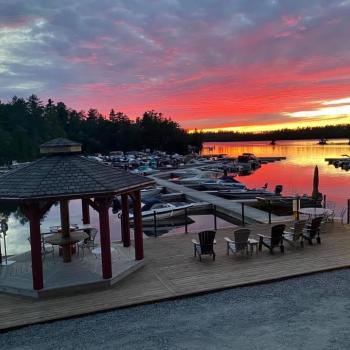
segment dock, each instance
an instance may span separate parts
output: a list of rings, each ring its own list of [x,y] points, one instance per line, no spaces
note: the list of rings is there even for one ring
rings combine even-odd
[[[257,157],[260,161],[264,163],[268,163],[277,161],[286,160],[286,157],[284,156],[270,156],[268,157]],[[237,160],[237,157],[228,157],[228,159],[233,161]]]
[[[165,187],[170,190],[178,193],[180,192],[185,194],[187,199],[188,200],[196,202],[206,202],[216,207],[216,213],[224,215],[222,217],[230,218],[238,224],[242,222],[242,202],[248,203],[247,201],[241,200],[230,200],[215,196],[211,194],[193,189],[156,177],[151,177],[156,181],[159,186]],[[267,212],[245,205],[244,206],[244,212],[245,222],[249,224],[256,223],[268,223],[269,217]],[[287,218],[271,214],[271,222],[285,221]]]
[[[343,156],[345,157],[333,158],[325,158],[325,161],[329,163],[329,164],[333,164],[334,162],[341,161],[349,161],[350,159],[350,158]]]
[[[226,229],[218,230],[216,236],[216,261],[212,261],[211,256],[204,256],[201,263],[193,255],[192,238],[197,238],[197,234],[181,234],[174,236],[144,239],[145,253],[145,263],[143,267],[114,286],[108,289],[40,300],[35,300],[23,297],[0,294],[1,301],[0,316],[0,329],[3,330],[43,322],[85,315],[93,313],[183,297],[191,296],[232,288],[274,281],[319,272],[350,267],[350,257],[349,253],[350,239],[350,225],[327,224],[327,233],[322,236],[322,244],[310,246],[306,244],[304,248],[293,248],[286,245],[285,254],[276,251],[274,255],[269,254],[267,248],[258,254],[246,256],[240,254],[227,256],[224,237],[233,237],[232,229]],[[270,225],[251,225],[252,237],[259,233],[267,234],[270,230]]]

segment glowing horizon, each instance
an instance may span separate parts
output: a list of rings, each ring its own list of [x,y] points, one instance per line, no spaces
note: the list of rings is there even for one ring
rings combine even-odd
[[[0,100],[10,100],[12,96],[27,97],[33,93],[44,99],[51,98],[77,110],[97,109],[106,116],[111,108],[124,113],[133,119],[152,109],[174,120],[187,130],[217,130],[260,131],[299,127],[349,123],[350,111],[350,52],[348,46],[348,19],[350,15],[350,1],[338,0],[326,3],[319,0],[300,2],[271,0],[214,0],[202,3],[192,0],[168,0],[160,2],[91,0],[88,6],[78,0],[63,0],[58,3],[29,0],[12,6],[3,2],[0,7]]]

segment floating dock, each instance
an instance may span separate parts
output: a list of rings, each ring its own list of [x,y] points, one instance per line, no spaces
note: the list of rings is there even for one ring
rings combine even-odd
[[[229,218],[239,224],[242,220],[242,202],[248,202],[243,200],[239,200],[235,201],[222,198],[203,192],[198,191],[157,177],[153,177],[149,176],[156,181],[159,186],[165,187],[177,193],[181,192],[185,194],[187,199],[196,202],[207,202],[216,207],[217,214],[222,214],[223,217]],[[258,223],[268,223],[269,215],[267,212],[245,205],[244,208],[244,215],[245,223],[249,224]],[[291,216],[285,217],[271,214],[271,222],[279,222],[284,221],[287,219],[291,220]]]
[[[329,163],[329,164],[333,164],[334,162],[341,161],[350,161],[350,158],[346,157],[340,157],[338,158],[325,158],[325,161]]]
[[[286,160],[286,157],[284,156],[271,156],[267,157],[257,157],[261,162],[266,163],[266,162],[268,163],[277,161]],[[237,160],[237,157],[228,157],[227,159],[234,161]]]

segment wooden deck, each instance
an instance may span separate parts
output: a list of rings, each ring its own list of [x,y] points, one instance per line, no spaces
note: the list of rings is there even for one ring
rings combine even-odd
[[[145,266],[116,285],[109,289],[83,294],[40,300],[35,300],[27,298],[0,294],[0,329],[4,329],[91,313],[100,311],[167,299],[228,288],[281,279],[299,275],[340,268],[350,267],[350,225],[330,224],[328,232],[322,236],[322,244],[295,249],[287,247],[284,256],[278,252],[271,256],[266,249],[258,255],[248,256],[226,256],[224,236],[230,235],[229,229],[218,231],[216,248],[217,258],[214,263],[209,256],[204,258],[202,263],[193,257],[191,239],[196,236],[192,234],[158,238],[152,238],[145,240],[145,253],[146,257]],[[269,230],[269,225],[257,225],[251,226],[255,233],[261,233]]]

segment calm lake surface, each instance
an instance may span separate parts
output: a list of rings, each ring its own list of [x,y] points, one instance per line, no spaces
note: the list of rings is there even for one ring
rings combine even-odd
[[[348,140],[341,140],[329,140],[329,144],[325,145],[319,145],[317,140],[283,141],[278,141],[276,145],[269,145],[269,142],[262,141],[256,142],[225,142],[205,143],[202,154],[226,154],[230,156],[237,156],[245,152],[253,153],[257,156],[283,156],[288,159],[277,162],[266,164],[250,176],[239,177],[239,180],[244,183],[250,188],[259,187],[267,183],[270,190],[274,190],[274,187],[278,184],[283,185],[283,195],[307,194],[311,195],[312,189],[314,168],[317,165],[319,169],[319,191],[327,195],[327,200],[336,202],[338,211],[346,205],[347,199],[350,199],[350,173],[325,162],[324,158],[337,158],[344,154],[350,154],[350,145],[348,145]],[[208,147],[213,147],[213,151],[209,151]]]
[[[20,254],[31,249],[28,240],[29,234],[29,223],[23,223],[12,213],[8,220],[9,231],[6,237],[7,255]],[[189,215],[188,232],[195,232],[207,229],[214,229],[214,215]],[[59,206],[53,206],[41,223],[41,232],[49,232],[50,226],[60,225],[60,217]],[[176,221],[171,221],[164,227],[158,222],[157,235],[185,233],[184,223]],[[111,241],[121,241],[121,226],[120,219],[110,210],[109,214]],[[82,224],[81,203],[79,200],[73,200],[69,202],[70,212],[70,223]],[[99,228],[98,214],[94,210],[90,208],[90,217],[92,226]],[[232,224],[217,217],[217,228],[233,227]],[[154,235],[154,225],[144,225],[144,233]],[[2,248],[2,254],[4,254],[3,240],[1,240]],[[99,236],[98,234],[95,241],[99,242]],[[131,237],[133,237],[133,232],[131,228]],[[152,236],[150,239],[154,239]]]

